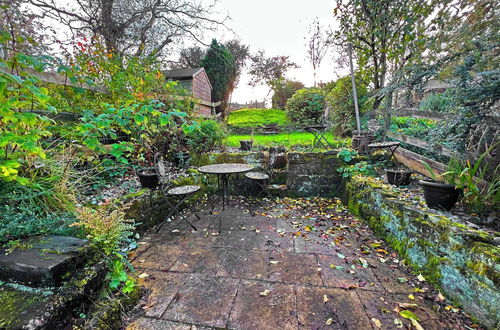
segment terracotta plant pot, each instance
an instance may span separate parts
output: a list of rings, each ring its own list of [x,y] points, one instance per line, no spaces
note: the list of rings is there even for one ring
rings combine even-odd
[[[430,181],[420,180],[419,183],[422,186],[427,206],[434,209],[450,211],[458,200],[459,196],[461,192],[461,189],[457,189],[455,185],[436,182]]]
[[[386,171],[387,179],[388,183],[399,186],[404,185],[409,185],[410,183],[412,171],[393,169],[386,169]]]
[[[241,140],[240,143],[240,150],[245,151],[250,151],[252,150],[253,140]]]
[[[136,173],[139,177],[140,182],[142,187],[145,188],[155,189],[158,186],[159,180],[158,176],[154,168],[150,167],[151,168],[144,168],[138,169]]]

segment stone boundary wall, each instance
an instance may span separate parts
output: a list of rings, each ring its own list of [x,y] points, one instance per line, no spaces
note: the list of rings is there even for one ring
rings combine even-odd
[[[291,196],[340,196],[342,179],[337,170],[345,164],[334,155],[325,155],[322,153],[309,153],[289,152],[287,155],[287,168],[288,172],[286,184],[287,186],[287,194]]]
[[[412,203],[399,199],[397,195],[372,178],[354,177],[344,182],[342,198],[344,202],[355,215],[366,221],[379,237],[383,239],[403,257],[417,271],[422,273],[426,280],[440,288],[445,295],[488,328],[500,328],[500,248],[496,245],[492,236],[484,232],[478,231],[452,221],[448,218],[416,208]]]

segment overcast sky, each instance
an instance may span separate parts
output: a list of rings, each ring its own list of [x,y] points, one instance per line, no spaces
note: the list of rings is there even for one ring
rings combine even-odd
[[[232,0],[219,0],[219,10],[227,12],[232,19],[228,24],[234,31],[244,44],[250,45],[251,53],[263,48],[267,56],[288,55],[290,59],[300,65],[300,69],[292,70],[287,77],[301,81],[307,86],[313,86],[313,72],[311,64],[307,60],[307,52],[304,38],[307,33],[308,26],[315,17],[319,18],[321,23],[334,26],[333,7],[335,2],[331,0],[254,0],[250,1]],[[263,100],[270,89],[264,86],[253,88],[248,86],[249,76],[244,74],[232,97],[232,101],[242,103],[253,100]],[[318,81],[330,81],[348,72],[344,70],[340,71],[335,68],[332,58],[332,54],[328,54],[324,59],[318,75]]]

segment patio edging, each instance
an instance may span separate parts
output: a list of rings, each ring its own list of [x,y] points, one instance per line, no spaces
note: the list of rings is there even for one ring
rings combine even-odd
[[[378,236],[383,239],[403,257],[416,271],[421,272],[427,281],[439,287],[446,296],[487,327],[494,328],[500,326],[500,292],[499,288],[500,268],[500,250],[495,244],[491,235],[454,222],[445,216],[436,214],[417,208],[410,202],[402,200],[382,184],[370,178],[362,177],[354,177],[344,181],[342,197],[343,201],[355,215],[366,221]]]

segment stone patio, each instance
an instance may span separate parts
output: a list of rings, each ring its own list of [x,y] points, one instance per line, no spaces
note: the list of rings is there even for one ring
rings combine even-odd
[[[298,200],[284,199],[260,207],[256,216],[251,218],[241,200],[225,211],[212,215],[202,212],[200,221],[191,215],[190,219],[199,229],[193,233],[187,224],[179,220],[165,224],[157,235],[153,230],[139,242],[139,247],[131,256],[142,284],[148,289],[130,318],[128,329],[195,329],[218,328],[243,329],[394,329],[410,327],[411,321],[399,315],[400,311],[409,311],[418,317],[418,323],[425,329],[457,329],[474,324],[453,307],[418,274],[411,275],[395,253],[386,248],[383,242],[378,241],[369,228],[349,214],[337,200]],[[220,219],[223,232],[217,233]]]

